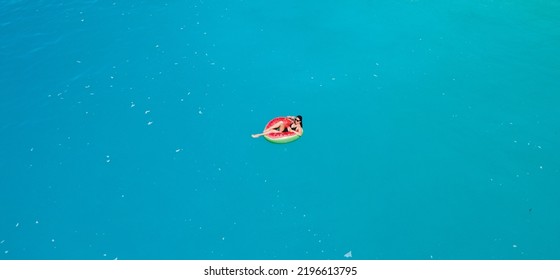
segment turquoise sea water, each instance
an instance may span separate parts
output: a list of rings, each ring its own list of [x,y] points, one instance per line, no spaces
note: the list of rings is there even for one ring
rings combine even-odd
[[[354,259],[560,259],[560,55],[560,6],[559,1],[440,1],[23,1],[9,0],[0,2],[0,259],[341,259],[351,250]],[[294,143],[278,146],[252,137],[274,116],[302,114],[306,134]]]

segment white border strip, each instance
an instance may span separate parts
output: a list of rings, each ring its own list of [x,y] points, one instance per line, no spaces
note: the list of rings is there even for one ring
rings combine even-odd
[[[78,260],[60,261],[25,261],[7,260],[0,262],[0,279],[21,280],[26,279],[48,279],[65,280],[88,279],[152,279],[156,280],[217,279],[374,279],[392,280],[411,279],[447,280],[452,279],[507,279],[556,280],[560,279],[560,261],[433,261],[375,261],[363,260],[329,261],[208,261],[201,260],[187,261],[151,261],[147,260],[133,261],[122,260],[108,261],[82,261]],[[247,275],[239,275],[244,268],[253,269],[253,274],[258,271],[281,271],[287,271],[288,275],[279,276]],[[356,275],[352,275],[352,269],[348,269],[348,273],[340,273],[340,267],[355,267]],[[214,274],[228,274],[230,275],[206,275],[212,267]],[[336,273],[334,267],[339,267],[337,275],[327,275]],[[309,276],[312,267],[315,274]],[[238,275],[230,274],[236,271]]]

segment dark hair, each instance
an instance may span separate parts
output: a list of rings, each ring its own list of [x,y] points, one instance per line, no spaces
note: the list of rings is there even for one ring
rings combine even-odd
[[[303,119],[301,115],[299,115],[295,117],[297,118],[295,119],[299,119],[300,121],[300,125],[303,129]]]

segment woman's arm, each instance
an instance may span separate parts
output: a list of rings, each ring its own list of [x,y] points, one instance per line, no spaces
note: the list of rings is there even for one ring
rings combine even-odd
[[[303,129],[300,127],[296,128],[296,130],[294,130],[290,127],[288,127],[288,131],[290,132],[294,132],[297,135],[301,137],[303,133]]]

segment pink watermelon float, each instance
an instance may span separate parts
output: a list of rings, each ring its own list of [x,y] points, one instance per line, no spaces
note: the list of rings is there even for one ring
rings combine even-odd
[[[287,131],[283,132],[276,132],[265,135],[264,134],[264,138],[270,142],[280,144],[289,143],[294,141],[300,138],[295,132],[290,132]],[[268,122],[266,126],[265,125],[265,130],[269,128],[278,122],[286,120],[286,118],[284,117],[277,117]]]

